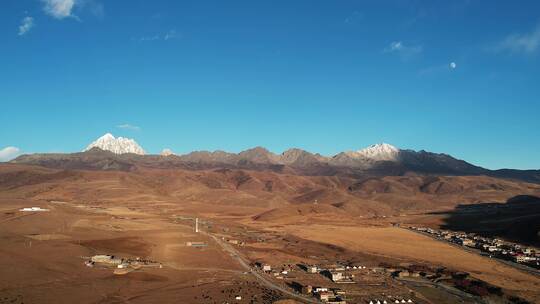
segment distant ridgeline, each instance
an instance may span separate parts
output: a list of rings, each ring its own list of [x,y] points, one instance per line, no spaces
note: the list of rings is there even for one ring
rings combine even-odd
[[[536,183],[540,183],[540,170],[516,170],[512,169],[490,170],[469,163],[446,154],[423,151],[402,150],[388,144],[376,144],[361,150],[342,152],[330,157],[312,153],[299,149],[290,149],[280,154],[275,154],[262,147],[258,147],[235,153],[220,151],[196,151],[183,155],[176,155],[166,148],[161,155],[149,155],[133,140],[107,134],[88,146],[84,152],[65,154],[37,154],[23,155],[11,161],[11,163],[37,165],[51,168],[70,169],[131,171],[140,168],[179,169],[195,170],[214,169],[228,169],[265,170],[281,173],[314,176],[348,176],[356,178],[372,176],[429,175],[443,175],[458,176],[483,175],[500,178],[504,178]]]

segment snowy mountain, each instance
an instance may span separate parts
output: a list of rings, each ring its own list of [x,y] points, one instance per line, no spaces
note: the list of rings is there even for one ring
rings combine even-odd
[[[170,149],[166,148],[162,150],[160,154],[162,156],[166,156],[175,155],[175,153]]]
[[[83,152],[91,149],[95,147],[118,154],[132,153],[141,155],[145,155],[145,151],[132,139],[121,137],[115,138],[111,133],[107,133],[90,144]]]
[[[396,148],[396,147],[389,144],[383,143],[372,145],[366,148],[356,151],[355,154],[358,157],[362,157],[378,161],[393,161],[397,160],[399,155],[400,149]]]
[[[363,168],[367,169],[372,167],[379,162],[386,161],[399,162],[402,150],[399,149],[389,144],[383,143],[375,144],[363,149],[356,151],[347,151],[339,153],[330,159],[330,164],[338,166]]]

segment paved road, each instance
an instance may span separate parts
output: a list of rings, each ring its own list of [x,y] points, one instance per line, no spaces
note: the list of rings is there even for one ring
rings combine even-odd
[[[262,283],[266,286],[271,289],[280,291],[284,294],[294,298],[303,302],[312,303],[321,303],[312,298],[298,294],[291,291],[286,288],[274,283],[266,278],[261,274],[251,268],[249,264],[238,252],[234,247],[222,241],[220,238],[208,233],[201,231],[201,233],[205,234],[214,239],[217,244],[219,245],[233,257],[243,268],[254,276]]]

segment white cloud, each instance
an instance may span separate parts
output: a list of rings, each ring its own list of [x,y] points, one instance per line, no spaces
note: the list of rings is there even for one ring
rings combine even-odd
[[[23,18],[20,26],[19,27],[18,35],[21,36],[26,34],[34,25],[34,19],[31,17],[28,16]]]
[[[41,0],[45,3],[44,11],[51,16],[58,19],[63,19],[67,17],[77,17],[71,12],[76,4],[76,0]]]
[[[496,45],[493,49],[496,51],[508,51],[516,53],[533,53],[540,48],[540,24],[532,32],[526,33],[516,33],[508,36]]]
[[[390,52],[394,51],[398,51],[403,49],[403,45],[401,41],[396,41],[398,42],[392,42],[388,48],[385,49]]]
[[[151,41],[161,40],[165,41],[173,39],[177,37],[177,33],[176,30],[172,29],[174,30],[170,30],[164,34],[149,36],[144,36],[138,39],[134,39],[142,42]]]
[[[138,40],[141,41],[149,41],[160,40],[160,36],[156,35],[154,36],[148,36],[142,37]]]
[[[4,162],[13,159],[19,155],[21,151],[20,150],[19,148],[11,146],[9,146],[0,150],[0,162]]]
[[[406,45],[401,41],[395,41],[388,44],[390,45],[385,48],[384,48],[383,52],[388,53],[397,53],[403,59],[408,59],[422,52],[424,48],[420,45],[414,46],[410,46]]]
[[[117,128],[123,129],[127,130],[138,131],[141,129],[139,126],[135,126],[130,124],[119,124],[121,125],[117,125]]]
[[[353,11],[352,14],[351,14],[345,18],[344,23],[347,24],[351,25],[355,24],[359,22],[364,18],[364,14],[358,11]]]
[[[49,15],[57,19],[72,18],[80,21],[79,17],[74,14],[73,12],[75,8],[79,11],[84,10],[88,11],[95,16],[99,18],[104,18],[104,11],[103,4],[96,0],[41,0],[44,4],[44,11]]]
[[[171,30],[165,34],[163,39],[166,40],[172,39],[176,37],[176,30]]]

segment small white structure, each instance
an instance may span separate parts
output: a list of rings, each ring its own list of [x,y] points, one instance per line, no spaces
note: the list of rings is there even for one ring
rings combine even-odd
[[[91,257],[90,261],[96,263],[110,264],[115,265],[119,265],[123,262],[121,258],[117,258],[111,255],[106,255],[100,254],[102,255],[95,255]]]
[[[239,295],[238,294],[235,298],[235,300],[240,300],[243,298]]]
[[[26,208],[19,209],[19,211],[26,212],[42,212],[49,211],[49,209],[43,209],[40,207],[24,207]]]
[[[342,280],[343,278],[343,274],[340,272],[330,272],[332,281],[336,282]]]
[[[85,261],[85,265],[88,267],[94,267],[94,262],[90,261]]]
[[[263,271],[268,272],[272,270],[271,266],[269,265],[263,265]]]
[[[125,263],[120,263],[122,264],[118,264],[117,267],[117,268],[121,269],[128,268],[129,266],[129,264]]]

